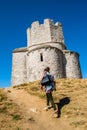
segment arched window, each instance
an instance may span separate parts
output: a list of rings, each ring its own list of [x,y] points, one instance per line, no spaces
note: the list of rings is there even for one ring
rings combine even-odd
[[[43,55],[44,54],[40,53],[40,61],[43,62]]]

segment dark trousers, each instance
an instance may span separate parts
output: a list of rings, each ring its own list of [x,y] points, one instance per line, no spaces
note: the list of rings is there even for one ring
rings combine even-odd
[[[48,93],[46,93],[47,103],[47,105],[49,105],[49,101],[50,102],[54,110],[56,110],[56,105],[55,107],[54,101],[52,96],[52,92]]]

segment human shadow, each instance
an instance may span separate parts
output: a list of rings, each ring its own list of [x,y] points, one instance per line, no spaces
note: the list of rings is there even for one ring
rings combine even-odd
[[[70,97],[67,97],[60,99],[60,102],[54,104],[56,104],[58,108],[58,117],[62,116],[61,115],[61,110],[63,106],[69,104],[70,102]]]

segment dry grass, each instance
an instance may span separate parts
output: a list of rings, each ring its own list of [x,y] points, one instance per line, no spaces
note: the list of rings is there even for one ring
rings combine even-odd
[[[62,118],[64,117],[69,123],[72,127],[77,128],[78,126],[79,130],[87,130],[87,79],[56,79],[56,84],[57,90],[53,92],[53,96],[57,104],[59,109],[59,113]],[[22,111],[12,100],[8,99],[7,94],[4,90],[5,89],[0,89],[0,130],[23,130],[24,126],[23,127],[24,123],[26,127],[27,118],[26,120],[26,118]],[[39,81],[35,81],[37,82],[32,82],[23,84],[16,86],[12,87],[15,89],[23,89],[27,92],[33,95],[39,96],[41,98],[45,99],[45,92],[40,89],[40,85]],[[12,92],[9,89],[8,93]],[[26,130],[29,130],[29,128],[26,128]]]
[[[56,79],[56,84],[57,90],[53,92],[53,94],[55,101],[57,104],[59,108],[59,112],[60,116],[65,117],[66,117],[70,124],[71,125],[74,127],[78,127],[78,128],[86,130],[87,128],[87,93],[86,95],[87,91],[87,79]],[[45,94],[42,90],[41,92],[39,81],[35,81],[37,82],[33,82],[19,85],[20,86],[15,86],[12,88],[23,89],[29,93],[33,95],[39,96],[40,97],[44,99],[45,98]]]
[[[15,104],[14,104],[12,100],[8,99],[7,95],[4,91],[4,89],[0,89],[0,130],[23,130],[22,126],[23,120],[24,122],[24,117],[22,113],[21,112],[20,108]]]
[[[36,82],[32,82],[21,84],[22,85],[12,86],[14,87],[12,88],[23,89],[28,92],[28,93],[32,95],[39,96],[41,98],[45,98],[45,95],[43,91],[42,92],[40,88],[41,88],[39,81],[34,81]]]

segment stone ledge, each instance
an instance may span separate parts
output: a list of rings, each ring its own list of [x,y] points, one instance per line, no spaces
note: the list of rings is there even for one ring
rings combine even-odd
[[[45,44],[53,43],[63,45],[65,47],[66,47],[65,44],[64,44],[61,42],[46,42],[44,43],[38,43],[40,44],[31,43],[33,44],[28,47],[30,48],[31,47],[40,45]]]
[[[61,50],[56,47],[54,47],[50,45],[42,45],[44,46],[40,46],[33,49],[27,52],[29,53],[33,51],[41,49],[48,48],[56,49],[62,52],[62,50]]]
[[[12,51],[12,53],[21,52],[27,52],[28,50],[28,48],[26,47],[22,47],[24,48],[16,48],[16,49]]]
[[[63,54],[70,53],[71,54],[75,54],[79,56],[79,53],[69,50],[62,50],[63,52]]]

